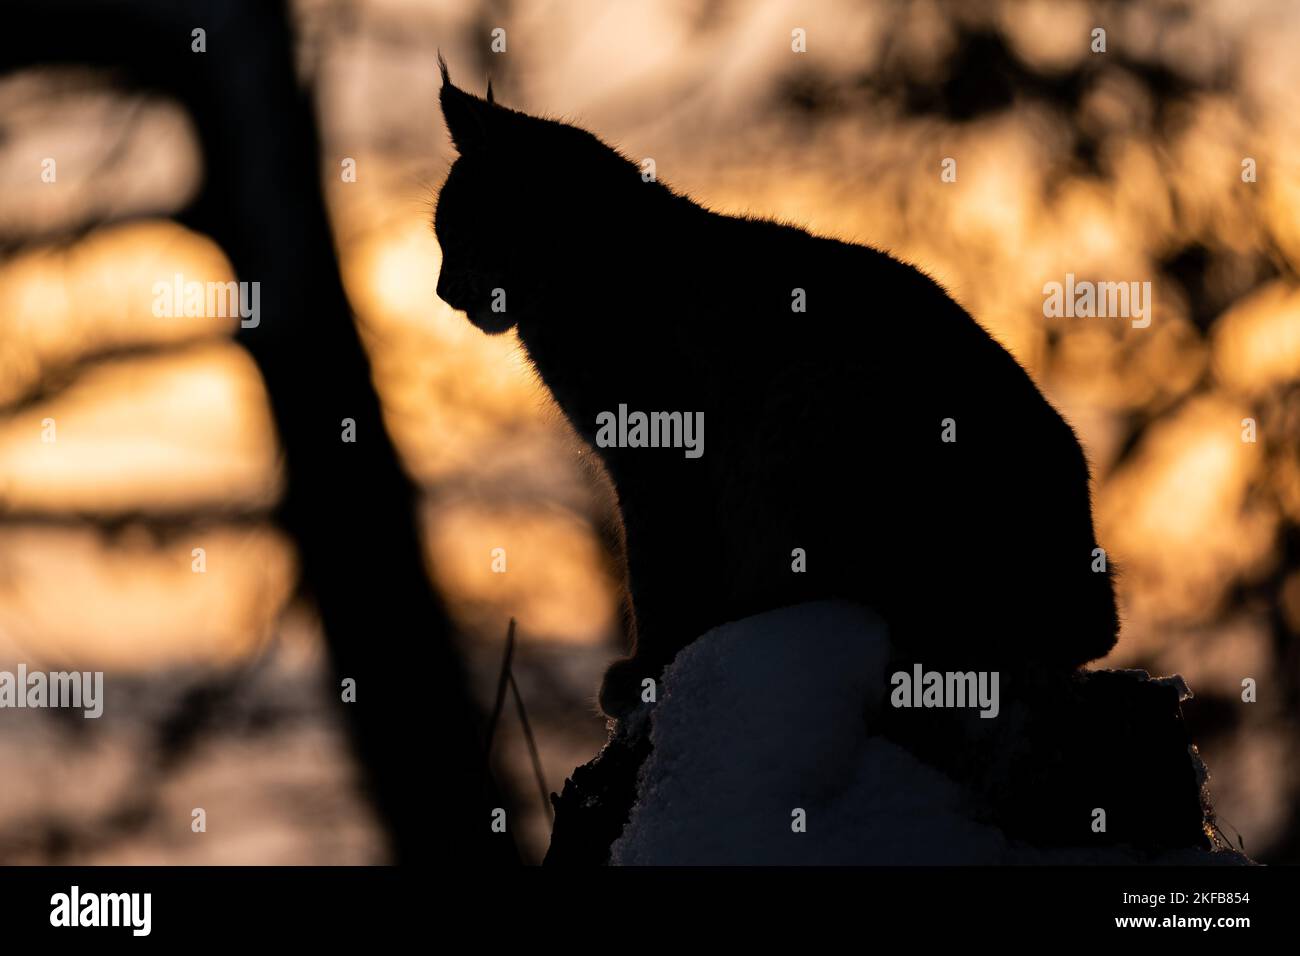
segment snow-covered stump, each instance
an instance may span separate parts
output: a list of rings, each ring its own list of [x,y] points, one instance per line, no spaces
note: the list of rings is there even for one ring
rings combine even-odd
[[[1143,672],[1094,671],[1044,680],[1016,676],[1007,681],[934,683],[926,672],[898,674],[884,623],[866,608],[843,602],[820,602],[772,611],[714,629],[683,650],[664,674],[656,698],[614,726],[608,745],[594,761],[577,769],[555,801],[556,821],[547,864],[976,864],[1003,863],[1249,863],[1218,838],[1205,789],[1204,771],[1181,721],[1182,681],[1149,679]],[[970,691],[959,707],[945,693]]]

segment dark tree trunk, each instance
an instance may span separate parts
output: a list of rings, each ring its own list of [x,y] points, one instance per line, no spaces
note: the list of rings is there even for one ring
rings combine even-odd
[[[229,256],[239,279],[261,283],[261,324],[238,335],[262,373],[285,456],[288,482],[279,517],[301,553],[303,583],[319,607],[336,680],[356,679],[356,703],[340,700],[398,861],[518,862],[510,837],[491,833],[489,809],[502,803],[483,768],[480,715],[469,699],[452,625],[427,575],[414,512],[415,493],[383,424],[369,366],[342,287],[319,181],[321,159],[312,103],[295,77],[291,28],[283,5],[269,0],[27,0],[7,7],[0,37],[0,67],[69,63],[113,68],[123,83],[169,93],[190,109],[206,167],[202,193],[181,220],[215,239]],[[191,30],[206,30],[206,53],[191,52]],[[355,421],[355,443],[342,441],[344,418]]]

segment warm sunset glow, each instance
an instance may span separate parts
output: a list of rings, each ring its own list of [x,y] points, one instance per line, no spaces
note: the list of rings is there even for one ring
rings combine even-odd
[[[6,477],[0,496],[7,511],[52,513],[61,509],[115,511],[145,508],[180,509],[204,502],[246,507],[264,506],[274,499],[277,480],[276,450],[258,376],[246,354],[232,345],[210,345],[160,357],[120,360],[100,365],[82,375],[75,384],[48,401],[11,416],[0,428],[0,473]],[[52,421],[54,441],[44,441],[48,421]]]
[[[1089,3],[1007,0],[982,11],[926,3],[894,6],[837,0],[809,5],[803,23],[822,45],[815,70],[790,60],[788,3],[651,4],[543,1],[501,8],[522,42],[492,82],[501,102],[582,123],[711,209],[790,220],[825,235],[881,246],[932,275],[1017,357],[1080,434],[1093,469],[1098,537],[1117,566],[1125,632],[1106,664],[1182,670],[1195,687],[1229,695],[1276,650],[1265,598],[1233,599],[1282,567],[1281,533],[1300,522],[1300,163],[1300,123],[1293,105],[1300,78],[1300,14],[1281,5],[1244,16],[1233,2],[1193,4],[1183,25],[1166,29],[1152,2],[1114,7],[1113,50],[1189,80],[1219,71],[1229,80],[1161,101],[1129,66],[1099,66],[1068,94],[1020,91],[999,108],[960,118],[910,106],[900,88],[932,84],[967,26],[994,31],[1043,88],[1088,64]],[[133,127],[117,93],[58,91],[37,72],[0,82],[0,112],[17,118],[13,142],[0,142],[0,231],[19,238],[0,260],[0,658],[151,669],[247,664],[288,629],[320,636],[293,601],[299,560],[270,515],[284,488],[281,454],[262,379],[228,319],[155,315],[156,282],[235,280],[229,258],[212,240],[167,220],[202,183],[202,165],[190,123],[177,105],[148,99]],[[602,662],[622,652],[613,565],[598,536],[602,507],[576,438],[521,355],[515,333],[488,338],[435,296],[441,255],[430,224],[432,201],[454,155],[436,110],[437,49],[470,90],[486,84],[483,53],[470,47],[485,7],[468,1],[363,0],[354,24],[341,31],[326,4],[296,3],[321,130],[320,170],[342,277],[400,459],[427,496],[418,516],[427,554],[481,677],[514,616],[532,651],[574,664],[547,673],[546,694],[569,675],[545,756],[555,787],[601,731],[590,704]],[[1234,729],[1219,753],[1223,804],[1261,842],[1282,831],[1289,717],[1259,707],[1258,725]],[[1122,320],[1045,318],[1043,286],[1065,277],[1153,282],[1153,323],[1144,329]],[[848,322],[924,322],[924,315],[879,315],[869,288]],[[37,180],[33,164],[53,150],[64,156],[58,190]],[[1291,568],[1287,612],[1300,621],[1300,580]],[[541,812],[522,823],[535,844],[546,835]],[[567,706],[590,719],[566,738]],[[491,570],[495,547],[506,548],[509,573]],[[356,159],[356,182],[340,179],[342,157]],[[583,287],[583,262],[556,281]],[[955,182],[939,179],[944,158],[957,158]],[[206,549],[207,571],[191,570],[194,547]],[[1258,182],[1242,181],[1245,158],[1257,162]],[[1258,441],[1242,440],[1245,419],[1257,422]]]

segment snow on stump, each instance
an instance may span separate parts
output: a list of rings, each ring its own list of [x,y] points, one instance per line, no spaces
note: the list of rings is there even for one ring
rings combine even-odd
[[[1217,834],[1196,749],[1188,742],[1179,704],[1186,691],[1179,680],[1149,680],[1143,672],[1093,671],[1053,677],[1010,675],[981,685],[926,675],[898,676],[884,623],[869,609],[837,600],[775,610],[716,628],[695,641],[664,671],[659,697],[613,727],[609,744],[553,797],[557,819],[546,864],[693,864],[1245,863]],[[901,705],[921,703],[925,692],[949,706],[911,711]],[[926,688],[903,687],[913,677],[925,677]],[[952,692],[965,696],[963,707],[953,709]]]

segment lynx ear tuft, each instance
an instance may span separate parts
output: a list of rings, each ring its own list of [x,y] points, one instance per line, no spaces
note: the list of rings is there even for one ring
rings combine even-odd
[[[495,104],[495,102],[491,79],[488,79],[486,94],[486,102],[490,104]]]
[[[448,130],[457,149],[462,155],[485,150],[490,143],[489,130],[493,124],[493,114],[499,109],[489,100],[485,101],[465,92],[451,83],[445,62],[439,57],[439,64],[444,80],[439,96],[441,108]]]
[[[437,54],[437,61],[441,76],[442,85],[445,87],[451,84],[448,67],[445,59],[439,50]]]

